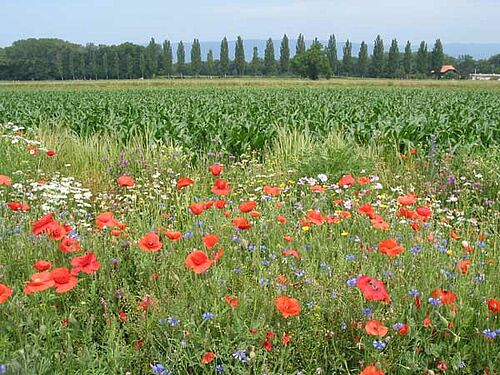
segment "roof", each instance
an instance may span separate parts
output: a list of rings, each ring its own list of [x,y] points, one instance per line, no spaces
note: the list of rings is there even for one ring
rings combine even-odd
[[[440,70],[441,75],[442,74],[446,73],[450,71],[458,72],[456,68],[452,65],[443,65]]]

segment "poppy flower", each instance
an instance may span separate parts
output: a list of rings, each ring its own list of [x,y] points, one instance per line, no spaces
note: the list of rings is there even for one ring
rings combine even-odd
[[[323,187],[319,185],[313,185],[315,186],[311,186],[310,190],[313,192],[320,193],[324,193],[326,189]]]
[[[364,297],[368,300],[378,301],[382,301],[386,303],[390,303],[390,298],[388,294],[382,281],[374,278],[363,275],[356,280],[356,285],[361,291]]]
[[[500,313],[500,300],[496,300],[496,299],[491,298],[487,300],[488,304],[488,308],[493,314],[497,314]]]
[[[212,264],[216,262],[223,254],[223,250],[219,250],[214,258],[215,259],[210,259],[206,253],[200,250],[193,250],[186,258],[185,263],[187,268],[193,270],[194,273],[199,274],[203,273],[210,268]]]
[[[78,256],[72,259],[71,262],[72,267],[71,274],[77,276],[80,271],[87,274],[92,274],[96,272],[100,268],[100,264],[95,254],[91,252],[82,256]]]
[[[6,302],[12,294],[12,289],[5,285],[0,283],[0,304],[2,304]]]
[[[310,210],[306,216],[304,217],[314,224],[319,226],[319,225],[323,224],[325,220],[324,218],[319,211],[315,210]]]
[[[452,304],[456,302],[457,298],[456,294],[454,292],[447,290],[439,289],[432,292],[432,297],[434,298],[438,298],[440,299],[442,304]]]
[[[339,186],[350,186],[354,184],[356,182],[352,175],[349,174],[347,175],[342,176],[338,183]]]
[[[181,178],[177,181],[177,190],[180,190],[184,188],[193,184],[194,182],[192,179],[185,177]]]
[[[30,210],[30,206],[21,202],[11,202],[7,203],[7,205],[11,210],[15,212],[18,211],[28,211]]]
[[[77,285],[78,281],[77,277],[71,274],[67,268],[63,267],[64,268],[58,268],[54,269],[51,273],[54,284],[55,290],[56,288],[56,293],[63,293],[67,292],[72,289]]]
[[[223,209],[225,206],[227,202],[224,200],[217,200],[214,202],[214,206],[218,209]]]
[[[52,150],[47,150],[46,153],[47,156],[51,157],[57,154],[56,153],[56,152]]]
[[[200,215],[205,210],[205,206],[203,202],[199,203],[193,203],[189,206],[189,210],[195,215]]]
[[[460,270],[462,274],[466,274],[468,270],[468,268],[472,263],[473,262],[469,259],[462,259],[457,263],[456,268]]]
[[[182,237],[182,232],[178,231],[165,231],[164,233],[166,237],[170,240],[175,241],[180,240]]]
[[[99,214],[96,218],[96,226],[101,229],[105,227],[110,228],[112,228],[118,225],[118,221],[114,218],[114,216],[113,212],[109,211]]]
[[[0,186],[12,186],[12,181],[10,177],[5,175],[0,175]]]
[[[279,215],[276,217],[276,221],[283,224],[287,223],[287,221],[288,221],[286,217]]]
[[[376,215],[378,216],[372,219],[371,218],[371,223],[373,227],[373,228],[383,230],[388,230],[390,227],[388,223],[380,216]]]
[[[244,202],[239,205],[239,209],[242,213],[246,213],[251,211],[254,210],[257,204],[255,201],[246,201],[248,202]]]
[[[228,182],[223,179],[218,179],[215,181],[215,185],[211,187],[211,190],[213,194],[218,195],[228,195],[231,190],[231,186]]]
[[[238,218],[233,219],[232,224],[233,222],[233,226],[241,230],[246,230],[251,228],[252,227],[248,222],[246,218],[240,217],[236,217]]]
[[[365,327],[365,331],[369,334],[367,335],[384,337],[388,332],[388,327],[384,326],[380,320],[370,320],[366,323]]]
[[[32,232],[34,235],[38,235],[47,230],[47,228],[52,224],[50,223],[54,222],[53,215],[52,213],[48,213],[41,218],[37,221],[32,222]]]
[[[417,207],[416,211],[418,215],[419,215],[425,218],[429,218],[432,214],[432,211],[427,207],[423,207],[423,206],[421,207]]]
[[[370,183],[370,177],[366,176],[361,176],[363,177],[358,177],[357,182],[360,185],[365,185]]]
[[[290,255],[294,257],[299,260],[301,259],[301,258],[298,252],[294,250],[285,250],[281,252],[283,256]]]
[[[37,147],[32,145],[29,145],[27,148],[27,150],[29,154],[35,156],[33,155],[37,155],[39,151]]]
[[[453,230],[450,231],[450,236],[452,239],[459,240],[461,238],[460,235],[459,235]]]
[[[409,331],[409,326],[407,324],[403,324],[399,327],[398,332],[400,335],[404,335],[408,333]]]
[[[54,286],[54,281],[51,272],[41,272],[32,275],[30,281],[26,282],[26,285],[23,291],[25,294],[29,295],[35,292],[39,291],[43,291],[50,288]]]
[[[60,250],[64,253],[78,252],[81,248],[81,246],[78,240],[72,238],[66,237],[62,239],[62,240],[59,244],[59,246]]]
[[[364,368],[364,370],[358,375],[385,375],[383,371],[375,366],[374,365],[370,365]]]
[[[201,363],[204,364],[210,364],[215,358],[215,354],[212,352],[207,352],[202,355]]]
[[[291,342],[291,335],[288,334],[284,332],[282,338],[282,344],[286,346],[287,345]]]
[[[223,167],[221,164],[215,163],[211,165],[210,164],[209,169],[210,171],[213,176],[219,176],[223,169]]]
[[[146,234],[142,237],[142,238],[138,240],[138,244],[141,250],[145,251],[146,252],[155,252],[159,251],[162,247],[162,243],[161,243],[158,235],[154,232],[150,232]]]
[[[50,262],[45,260],[40,260],[36,262],[33,267],[40,272],[46,271],[47,270],[51,268],[51,266],[52,266]]]
[[[202,238],[203,244],[204,244],[206,248],[211,249],[218,243],[219,239],[219,238],[217,235],[209,234],[207,235],[206,235]]]
[[[237,308],[238,306],[238,299],[236,297],[232,297],[228,295],[227,294],[224,298],[227,303],[233,308]]]
[[[296,316],[300,314],[301,310],[301,306],[298,300],[285,296],[280,296],[276,298],[274,303],[276,308],[278,309],[284,318]]]
[[[126,187],[132,187],[135,185],[135,181],[133,178],[133,177],[127,175],[123,175],[119,177],[118,176],[117,182],[119,186]]]
[[[66,227],[61,225],[55,221],[53,221],[47,225],[46,230],[47,234],[53,239],[58,241],[64,238],[68,232],[66,229]]]
[[[404,205],[410,205],[415,204],[417,200],[417,196],[411,193],[404,196],[400,196],[397,200],[399,204]]]
[[[371,219],[374,213],[373,207],[368,203],[367,203],[362,205],[358,208],[357,212],[360,214],[368,216]]]
[[[281,193],[281,189],[277,187],[273,187],[266,185],[263,188],[263,192],[267,195],[274,196],[278,195]]]
[[[270,341],[266,339],[266,340],[263,341],[263,345],[265,350],[268,351],[272,351],[272,345]]]
[[[384,254],[385,254],[391,257],[396,256],[400,254],[405,250],[402,246],[398,246],[397,243],[396,239],[392,238],[393,239],[389,239],[381,241],[378,245],[379,251]]]

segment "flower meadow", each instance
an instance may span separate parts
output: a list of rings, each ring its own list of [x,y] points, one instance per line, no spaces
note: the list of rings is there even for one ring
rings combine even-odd
[[[251,152],[236,156],[215,152],[200,155],[178,147],[144,143],[125,146],[103,136],[95,143],[63,131],[53,134],[10,124],[0,126],[0,373],[179,374],[496,374],[500,372],[500,310],[498,168],[469,156],[459,161],[451,154],[409,149],[361,164],[343,156],[339,163],[325,164],[325,171],[275,151],[264,156]]]

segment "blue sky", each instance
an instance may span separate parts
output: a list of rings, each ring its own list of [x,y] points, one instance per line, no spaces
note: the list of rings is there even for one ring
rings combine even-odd
[[[425,40],[432,41],[439,37],[445,42],[500,42],[500,0],[419,0],[415,1],[397,0],[218,0],[184,0],[180,1],[156,0],[0,0],[0,46],[4,47],[16,40],[31,37],[55,37],[80,43],[90,42],[112,44],[128,41],[145,44],[152,36],[159,40],[165,39],[190,41],[196,37],[203,41],[218,41],[226,34],[231,41],[239,34],[245,39],[280,38],[285,32],[294,39],[299,32],[304,33],[307,39],[319,38],[326,39],[330,33],[336,33],[337,40],[372,41],[379,32],[385,40],[396,37],[400,40],[420,41]]]

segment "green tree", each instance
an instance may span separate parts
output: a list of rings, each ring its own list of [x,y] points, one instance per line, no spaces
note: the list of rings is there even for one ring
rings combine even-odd
[[[429,72],[429,63],[427,45],[425,41],[421,41],[419,48],[416,55],[416,66],[417,72],[423,75],[427,75]]]
[[[344,74],[348,75],[352,73],[352,43],[348,40],[347,40],[343,48],[343,57],[342,61],[343,71]]]
[[[400,55],[399,50],[398,43],[396,39],[393,39],[390,46],[388,56],[387,70],[389,77],[396,77],[400,75],[400,69],[399,71],[400,61]]]
[[[229,60],[229,53],[228,42],[226,37],[225,36],[221,42],[220,53],[220,74],[224,76],[228,73],[229,65],[230,61]]]
[[[299,34],[298,37],[296,47],[296,55],[299,55],[306,52],[306,48],[304,36],[301,34]]]
[[[336,39],[334,34],[331,34],[328,41],[327,50],[327,54],[330,66],[331,69],[334,75],[338,75],[338,63],[337,50]]]
[[[182,40],[178,43],[177,50],[177,71],[182,77],[185,72],[186,72],[185,65],[185,49]]]
[[[142,51],[140,55],[140,59],[139,66],[140,66],[141,78],[144,78],[145,76],[147,65],[146,60],[145,51]]]
[[[112,55],[112,77],[115,79],[120,79],[120,59],[118,51],[115,50]]]
[[[289,40],[286,34],[284,34],[284,35],[281,42],[280,51],[280,73],[285,74],[289,72],[290,64],[290,57]]]
[[[253,49],[252,59],[250,65],[251,70],[253,75],[257,75],[260,74],[261,70],[261,61],[258,54],[258,47],[254,46]]]
[[[442,66],[444,62],[444,55],[443,46],[440,40],[441,39],[437,39],[434,45],[434,47],[432,51],[431,60],[431,68],[435,71],[439,71]]]
[[[192,73],[196,76],[198,76],[201,70],[202,63],[201,54],[201,48],[200,43],[198,39],[194,39],[191,49],[191,65]]]
[[[245,66],[245,55],[243,41],[240,35],[239,37],[238,35],[235,48],[235,62],[237,74],[240,76],[244,74]]]
[[[102,58],[102,66],[103,78],[108,79],[109,79],[109,66],[108,55],[106,51],[104,51]]]
[[[276,70],[276,63],[274,51],[274,45],[273,41],[270,37],[266,42],[266,46],[264,54],[264,74],[269,75],[275,74]]]
[[[404,72],[407,77],[412,73],[413,69],[413,57],[412,52],[411,45],[410,41],[407,41],[405,48],[405,50],[403,60],[403,64]]]
[[[368,48],[367,44],[363,41],[362,40],[360,47],[360,49],[358,55],[358,72],[360,76],[364,77],[367,75],[368,71],[369,63]]]
[[[214,74],[214,60],[213,53],[212,49],[209,49],[207,56],[207,64],[206,62],[207,69],[207,73],[210,77],[211,76]]]
[[[374,46],[373,53],[371,61],[372,76],[377,77],[381,77],[384,72],[384,48],[383,41],[380,35],[377,36],[374,42]]]
[[[146,49],[146,53],[145,57],[146,61],[146,69],[148,77],[154,77],[157,75],[158,71],[159,50],[159,46],[156,43],[154,38],[151,39]]]
[[[322,75],[329,75],[331,71],[328,58],[326,53],[323,49],[321,44],[318,42],[312,44],[310,48],[305,52],[295,56],[292,60],[292,66],[294,67],[294,71],[298,72],[301,76],[316,80]]]
[[[169,78],[173,73],[173,55],[171,43],[169,40],[165,40],[163,44],[163,62],[164,72]]]

